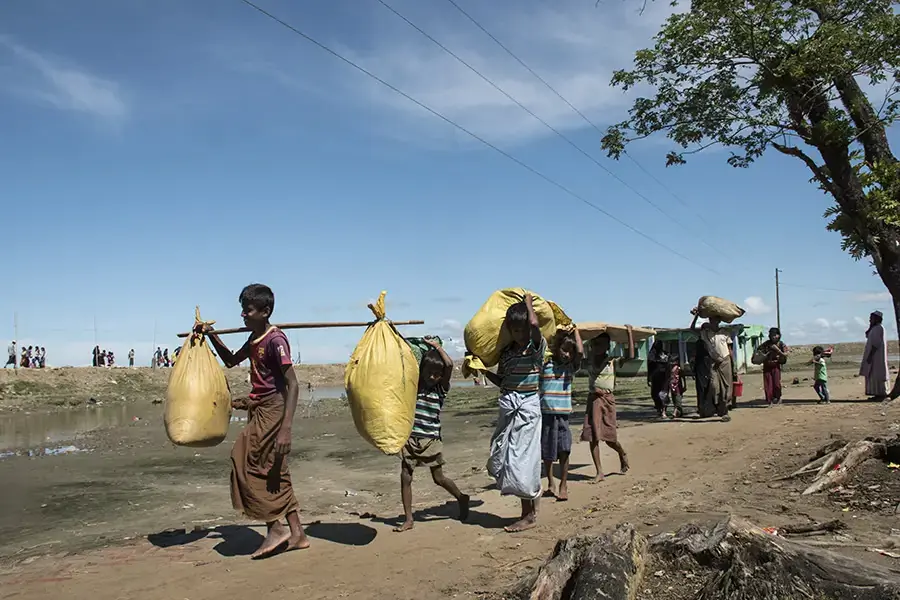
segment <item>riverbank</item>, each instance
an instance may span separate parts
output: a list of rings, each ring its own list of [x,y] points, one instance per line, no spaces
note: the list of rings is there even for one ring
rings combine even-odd
[[[122,367],[110,368],[67,367],[63,368],[4,370],[0,373],[0,412],[23,411],[51,411],[117,402],[145,402],[150,403],[163,401],[171,369],[134,368]],[[336,388],[343,388],[344,364],[323,365],[300,365],[295,367],[298,379],[308,391],[310,384],[314,390],[326,388],[330,391],[330,397],[339,397],[341,393],[332,391]],[[230,388],[235,395],[246,394],[249,390],[249,367],[239,367],[225,371]]]
[[[175,448],[164,438],[160,405],[126,404],[115,408],[142,411],[119,424],[84,433],[76,443],[81,451],[62,455],[16,456],[0,461],[0,480],[17,493],[0,495],[0,585],[9,596],[24,600],[48,598],[64,586],[68,598],[161,600],[174,597],[209,600],[237,594],[331,600],[350,597],[437,600],[465,597],[503,598],[506,587],[546,558],[558,538],[597,531],[626,520],[645,533],[660,533],[689,520],[728,512],[769,527],[812,520],[844,519],[849,546],[878,547],[899,526],[893,486],[876,505],[866,490],[865,503],[843,495],[799,496],[805,482],[771,482],[775,477],[796,470],[820,446],[836,436],[851,440],[898,429],[900,404],[872,404],[862,400],[862,385],[852,370],[833,369],[831,406],[816,406],[810,384],[787,385],[784,406],[766,410],[760,402],[761,376],[747,376],[741,407],[730,421],[656,421],[644,381],[624,380],[617,391],[620,438],[628,450],[632,468],[626,477],[617,476],[618,462],[610,450],[602,449],[607,482],[589,486],[593,471],[586,443],[574,446],[569,502],[542,501],[539,528],[513,537],[500,529],[518,515],[518,501],[500,496],[483,467],[496,414],[496,389],[458,388],[451,392],[444,417],[446,471],[474,501],[468,523],[454,521],[455,507],[425,472],[416,471],[413,500],[418,521],[412,533],[391,533],[400,511],[398,458],[381,455],[358,436],[346,408],[296,423],[291,465],[296,491],[313,548],[252,565],[245,556],[257,546],[265,529],[234,514],[230,504],[228,482],[230,446],[242,423],[233,423],[228,442],[209,449]],[[583,416],[584,381],[579,379],[573,433],[578,434]],[[861,550],[864,559],[892,561]],[[398,561],[397,556],[416,556],[416,560]],[[882,464],[888,478],[895,474]]]

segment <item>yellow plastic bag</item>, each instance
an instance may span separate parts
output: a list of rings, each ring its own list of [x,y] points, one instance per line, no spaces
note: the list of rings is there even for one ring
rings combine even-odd
[[[209,447],[218,445],[226,438],[231,416],[231,395],[224,372],[209,347],[205,336],[193,332],[184,344],[170,375],[167,390],[164,419],[167,436],[176,445],[194,447]],[[198,306],[195,312],[195,325],[201,322]]]
[[[744,309],[732,302],[715,296],[702,296],[698,302],[698,313],[701,318],[707,318],[714,316],[719,318],[726,323],[730,323],[746,314]]]
[[[419,364],[409,345],[385,317],[385,292],[381,292],[377,303],[368,305],[377,320],[369,326],[351,356],[345,372],[345,387],[355,425],[360,435],[385,454],[398,454],[411,434],[415,412],[419,375]]]
[[[508,331],[503,326],[507,311],[510,306],[524,301],[526,290],[519,288],[510,288],[494,292],[465,327],[464,336],[467,352],[462,368],[463,375],[468,378],[475,372],[495,366],[499,361],[501,351],[511,342]],[[534,308],[542,334],[549,342],[555,334],[558,327],[567,327],[573,322],[559,306],[532,293]]]

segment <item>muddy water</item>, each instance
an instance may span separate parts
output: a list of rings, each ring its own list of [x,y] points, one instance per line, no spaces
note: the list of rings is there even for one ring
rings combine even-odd
[[[75,440],[81,435],[99,428],[118,427],[134,421],[155,417],[161,417],[161,406],[130,403],[117,403],[72,410],[49,413],[18,413],[0,416],[0,451],[16,449],[30,449],[48,447]]]
[[[85,408],[48,413],[17,413],[0,416],[0,459],[11,457],[10,451],[27,451],[32,450],[56,452],[60,448],[67,448],[62,444],[76,442],[80,436],[99,429],[115,428],[146,420],[162,420],[162,406],[145,403],[114,403],[90,406]],[[314,389],[302,388],[300,396],[300,414],[303,406],[322,400],[340,398],[345,395],[344,387],[319,387]],[[473,387],[473,381],[454,382],[454,387]],[[235,421],[240,421],[242,417],[236,417]]]

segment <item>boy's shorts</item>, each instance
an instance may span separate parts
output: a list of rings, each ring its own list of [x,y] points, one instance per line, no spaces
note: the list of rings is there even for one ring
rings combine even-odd
[[[417,466],[427,466],[433,469],[441,466],[445,464],[442,454],[443,446],[441,439],[420,437],[410,437],[402,449],[401,454],[402,468],[411,474]]]
[[[569,414],[542,414],[541,442],[541,448],[542,460],[553,462],[570,453],[572,446],[572,437],[569,422]]]

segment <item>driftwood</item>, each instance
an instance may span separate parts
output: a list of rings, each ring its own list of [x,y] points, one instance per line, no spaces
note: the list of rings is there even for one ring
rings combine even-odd
[[[774,481],[781,481],[793,479],[814,473],[814,479],[802,493],[808,495],[836,487],[848,479],[856,467],[873,458],[885,461],[895,461],[900,458],[900,435],[885,437],[872,437],[850,443],[839,440],[832,441],[819,450],[811,461],[790,474],[778,478]]]
[[[642,557],[646,542],[630,524],[623,524],[610,533],[600,536],[579,536],[558,542],[551,557],[536,575],[523,581],[514,592],[514,597],[524,600],[587,600],[599,597],[597,592],[603,589],[603,597],[633,599],[643,572]]]
[[[886,445],[880,441],[861,440],[848,445],[832,454],[830,459],[822,466],[813,482],[803,491],[802,495],[809,495],[838,485],[847,479],[854,468],[871,458],[883,458],[886,454]]]
[[[677,576],[693,568],[704,573],[705,581],[696,598],[700,600],[766,600],[811,599],[848,600],[900,600],[900,571],[846,556],[802,542],[774,536],[748,523],[732,518],[727,518],[710,526],[688,525],[673,533],[659,535],[646,540],[629,525],[622,525],[609,534],[593,537],[582,536],[558,542],[552,556],[538,572],[520,583],[510,596],[519,600],[633,600],[644,587],[645,565],[652,562],[654,570],[660,567]]]
[[[819,523],[812,523],[792,525],[783,526],[778,528],[779,533],[791,535],[800,535],[813,533],[838,531],[845,528],[846,524],[838,518],[830,521]]]

